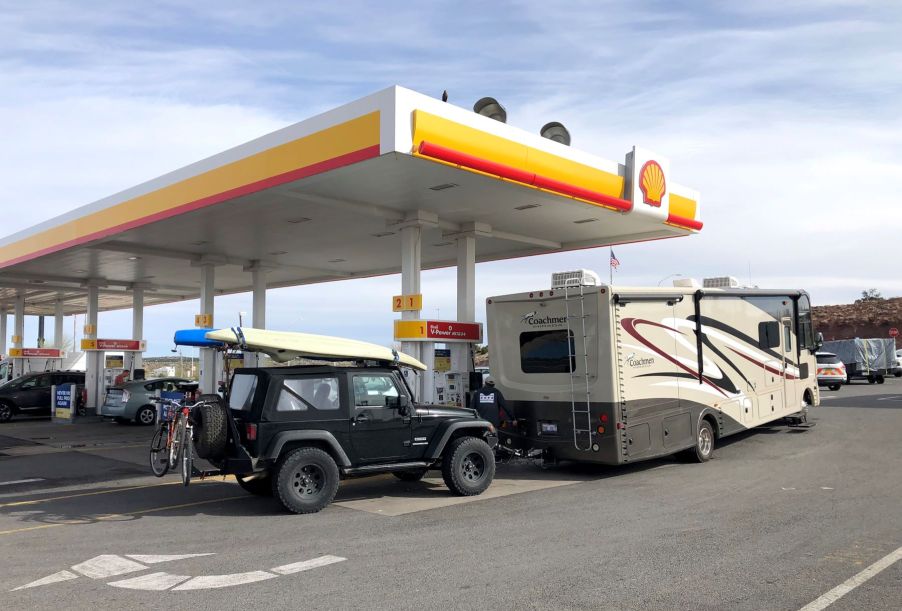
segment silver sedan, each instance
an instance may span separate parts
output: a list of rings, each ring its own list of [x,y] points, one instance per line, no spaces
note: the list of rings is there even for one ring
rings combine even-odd
[[[150,425],[155,422],[157,409],[155,404],[151,401],[151,397],[158,396],[160,392],[172,392],[178,390],[178,385],[189,380],[175,377],[132,381],[110,388],[105,397],[101,410],[101,416],[112,418],[121,423],[132,421],[142,425]]]

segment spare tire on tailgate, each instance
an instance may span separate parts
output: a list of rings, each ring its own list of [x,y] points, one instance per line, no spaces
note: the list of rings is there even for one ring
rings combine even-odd
[[[219,395],[211,394],[201,395],[200,399],[203,403],[192,410],[192,417],[194,424],[194,445],[197,456],[209,460],[218,460],[224,456],[227,444],[228,432],[227,408]]]

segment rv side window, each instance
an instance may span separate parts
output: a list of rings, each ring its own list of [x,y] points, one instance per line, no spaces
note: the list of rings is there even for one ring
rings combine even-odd
[[[776,321],[771,321],[767,322],[762,322],[758,324],[759,332],[759,347],[762,349],[766,349],[778,347],[780,342],[779,335],[779,323]]]
[[[788,321],[783,325],[784,335],[784,351],[788,353],[792,351],[792,338],[791,327]]]
[[[799,326],[798,335],[798,341],[801,347],[811,350],[816,349],[816,343],[814,335],[809,298],[803,294],[798,298],[798,322]]]
[[[561,329],[556,330],[524,332],[520,334],[520,346],[521,368],[524,373],[568,373],[576,369],[575,349],[574,338],[572,332]]]

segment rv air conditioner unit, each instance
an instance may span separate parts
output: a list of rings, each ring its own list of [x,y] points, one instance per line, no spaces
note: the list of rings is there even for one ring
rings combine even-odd
[[[735,277],[729,276],[725,276],[723,277],[703,278],[703,288],[742,288],[739,282]]]
[[[672,283],[673,287],[678,288],[701,288],[697,280],[693,278],[681,278],[677,279],[674,279]]]
[[[581,269],[582,270],[552,273],[551,289],[560,289],[566,287],[593,286],[601,286],[601,281],[598,275],[594,272],[589,270]]]

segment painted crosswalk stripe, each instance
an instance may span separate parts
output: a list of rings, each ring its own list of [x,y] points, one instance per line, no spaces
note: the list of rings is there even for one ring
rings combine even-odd
[[[175,591],[190,590],[211,589],[229,587],[262,581],[278,577],[274,574],[266,571],[259,570],[250,572],[219,575],[212,575],[195,577],[172,589]]]
[[[163,591],[190,579],[192,577],[185,575],[175,575],[163,572],[157,572],[141,576],[108,583],[108,585],[119,588],[152,591]]]
[[[330,555],[326,555],[310,560],[276,567],[269,570],[282,575],[286,575],[304,571],[344,561],[346,558]]]

